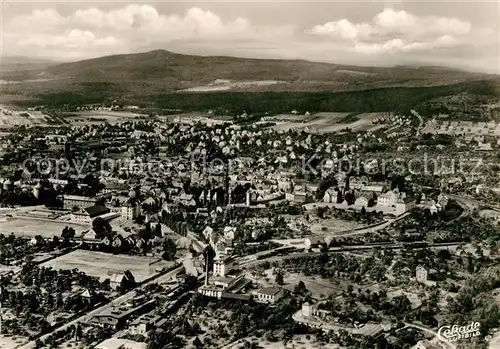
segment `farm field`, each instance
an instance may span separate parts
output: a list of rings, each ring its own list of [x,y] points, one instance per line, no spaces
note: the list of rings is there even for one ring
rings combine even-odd
[[[131,271],[137,281],[142,281],[156,274],[157,268],[168,268],[174,263],[146,257],[125,255],[116,255],[100,252],[81,250],[77,250],[41,264],[46,267],[51,267],[55,269],[78,269],[86,274],[104,279],[109,277],[108,273],[121,272],[128,270]],[[156,262],[150,266],[150,262]]]
[[[142,114],[138,114],[133,112],[127,111],[101,111],[97,110],[95,111],[84,111],[72,113],[71,116],[67,116],[66,119],[71,121],[73,123],[80,124],[84,124],[101,123],[105,121],[111,124],[126,122],[132,120],[145,119],[149,116]]]
[[[303,129],[312,133],[322,133],[343,131],[341,130],[348,128],[353,131],[362,131],[377,130],[386,126],[384,125],[376,125],[372,123],[372,121],[384,115],[384,113],[364,113],[348,118],[349,113],[343,113],[325,112],[309,116],[301,115],[283,115],[276,117],[277,124],[271,128],[278,130]]]
[[[49,116],[45,115],[38,111],[24,111],[14,110],[9,107],[4,105],[0,105],[0,128],[9,128],[14,126],[23,125],[48,125],[54,122]]]
[[[11,218],[2,218],[0,221],[0,233],[7,234],[13,233],[17,236],[33,237],[37,235],[40,235],[45,238],[50,238],[54,236],[60,236],[62,231],[66,226],[74,228],[76,233],[76,237],[81,236],[82,232],[89,229],[87,227],[62,221],[57,221],[33,219],[20,217],[15,217]]]
[[[10,349],[15,348],[27,342],[28,342],[28,338],[23,337],[19,336],[12,336],[0,335],[0,349]]]

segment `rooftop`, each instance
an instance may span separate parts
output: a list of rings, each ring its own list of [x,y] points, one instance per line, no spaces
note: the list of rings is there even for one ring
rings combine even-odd
[[[263,288],[258,291],[259,294],[263,294],[273,296],[277,295],[281,290],[281,289],[274,287],[265,287],[267,288]]]

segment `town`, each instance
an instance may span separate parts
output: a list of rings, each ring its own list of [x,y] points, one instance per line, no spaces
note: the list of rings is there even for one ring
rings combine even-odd
[[[2,246],[2,338],[17,348],[55,348],[84,347],[107,348],[161,348],[166,340],[172,348],[256,347],[275,342],[305,347],[327,347],[339,342],[343,347],[426,348],[449,347],[436,340],[437,327],[447,321],[464,322],[471,313],[481,325],[479,340],[486,344],[497,331],[500,271],[497,266],[500,211],[496,156],[465,135],[435,133],[436,118],[424,118],[414,109],[409,115],[359,114],[354,122],[345,115],[316,115],[298,111],[256,119],[244,112],[233,117],[215,117],[212,112],[151,117],[138,112],[131,120],[71,125],[13,126],[3,138],[0,222]],[[470,306],[482,296],[481,311]],[[416,167],[406,162],[417,158],[423,155]],[[488,143],[491,149],[499,147],[495,138]],[[434,165],[437,158],[449,167]],[[480,167],[472,161],[481,158]]]
[[[496,1],[252,1],[140,1],[9,1],[1,5],[0,124],[0,349],[500,349],[500,124],[499,7]]]

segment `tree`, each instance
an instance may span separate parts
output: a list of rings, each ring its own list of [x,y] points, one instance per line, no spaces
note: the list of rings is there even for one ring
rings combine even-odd
[[[100,237],[108,234],[111,233],[112,228],[111,228],[110,224],[101,217],[98,217],[93,220],[92,225],[93,229],[95,232],[97,237]]]
[[[174,260],[175,256],[175,255],[177,251],[175,243],[172,239],[166,239],[163,245],[163,251],[162,258],[166,260],[170,261]]]
[[[284,283],[284,279],[283,274],[281,271],[277,273],[275,278],[275,282],[279,285],[283,285]]]
[[[325,218],[325,214],[327,211],[328,210],[327,207],[319,206],[318,208],[317,206],[316,212],[317,216],[322,219]]]
[[[62,238],[67,240],[72,239],[75,237],[75,231],[73,228],[66,226],[63,230],[61,236]]]
[[[363,206],[361,210],[361,215],[364,216],[366,215],[366,208]]]
[[[196,337],[193,342],[193,346],[197,349],[201,349],[205,347],[204,346],[200,339],[197,337]]]
[[[161,224],[159,223],[157,223],[155,227],[155,236],[160,237],[162,236],[162,231]]]
[[[298,284],[295,287],[294,292],[298,294],[303,294],[307,292],[309,292],[308,291],[303,281],[301,279]]]

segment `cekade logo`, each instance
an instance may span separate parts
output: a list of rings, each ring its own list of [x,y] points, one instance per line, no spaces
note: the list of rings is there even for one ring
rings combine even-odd
[[[460,326],[456,325],[450,326],[449,325],[440,327],[438,331],[437,337],[442,341],[447,342],[454,342],[463,339],[472,338],[480,335],[479,327],[480,329],[480,322],[473,322],[468,325],[464,326]]]

